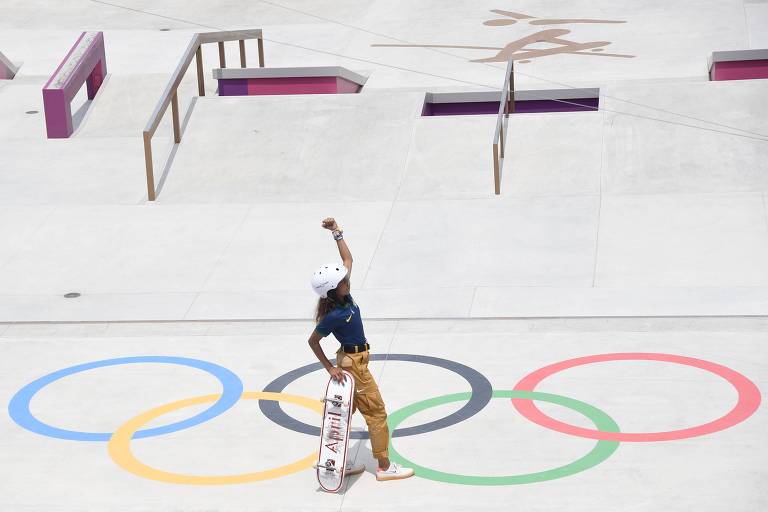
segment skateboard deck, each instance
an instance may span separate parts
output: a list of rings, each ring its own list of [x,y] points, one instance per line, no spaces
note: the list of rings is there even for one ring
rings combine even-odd
[[[336,492],[342,487],[344,478],[344,469],[346,464],[354,386],[354,378],[349,372],[343,371],[346,378],[343,385],[330,377],[324,397],[324,406],[319,457],[316,466],[318,483],[326,492]]]

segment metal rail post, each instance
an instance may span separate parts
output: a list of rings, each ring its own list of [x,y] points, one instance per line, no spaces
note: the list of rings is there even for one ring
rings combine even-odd
[[[174,135],[174,142],[178,144],[181,140],[179,116],[178,95],[178,91],[174,91],[171,102],[172,110],[173,127]]]
[[[226,68],[226,58],[225,51],[224,42],[220,41],[218,43],[219,59],[221,68]]]
[[[156,198],[156,194],[154,186],[153,163],[151,141],[152,136],[149,132],[143,131],[143,140],[145,156],[146,177],[147,183],[148,197],[149,201],[154,201]]]
[[[197,72],[198,88],[199,96],[205,96],[205,88],[203,70],[203,66],[202,45],[199,45],[196,51],[196,62]]]
[[[510,112],[513,113],[515,112],[515,97],[514,74],[514,61],[512,61],[510,67],[510,83],[509,87],[510,101]]]
[[[246,59],[245,40],[240,39],[239,42],[240,62],[241,68],[246,68]]]

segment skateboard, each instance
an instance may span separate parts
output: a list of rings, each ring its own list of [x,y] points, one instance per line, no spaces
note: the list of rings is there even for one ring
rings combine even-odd
[[[345,379],[343,385],[330,377],[325,395],[321,400],[325,402],[321,430],[319,460],[315,465],[319,484],[326,492],[336,492],[342,487],[347,456],[353,395],[355,382],[353,377],[349,372],[344,371]]]

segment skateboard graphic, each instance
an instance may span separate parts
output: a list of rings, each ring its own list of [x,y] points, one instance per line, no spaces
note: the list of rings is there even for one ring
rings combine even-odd
[[[343,384],[330,377],[324,398],[324,407],[320,441],[320,449],[318,461],[315,465],[319,484],[326,492],[336,492],[342,487],[346,462],[350,428],[351,413],[355,381],[350,372],[344,371],[345,379]]]

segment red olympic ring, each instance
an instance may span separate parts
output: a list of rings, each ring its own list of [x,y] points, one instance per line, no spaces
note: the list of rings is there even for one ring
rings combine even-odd
[[[554,419],[546,415],[538,409],[533,400],[516,398],[511,401],[516,410],[532,422],[555,431],[575,436],[599,440],[630,442],[645,442],[677,440],[700,436],[724,430],[745,420],[755,412],[761,401],[760,392],[755,384],[743,375],[722,365],[703,360],[670,354],[654,353],[613,353],[581,357],[567,360],[544,367],[527,375],[513,388],[517,391],[533,391],[542,380],[554,374],[572,367],[599,362],[625,360],[650,360],[677,363],[706,370],[728,381],[738,391],[738,402],[727,414],[711,422],[690,428],[661,432],[634,433],[618,432],[604,432],[592,429],[577,427]]]

